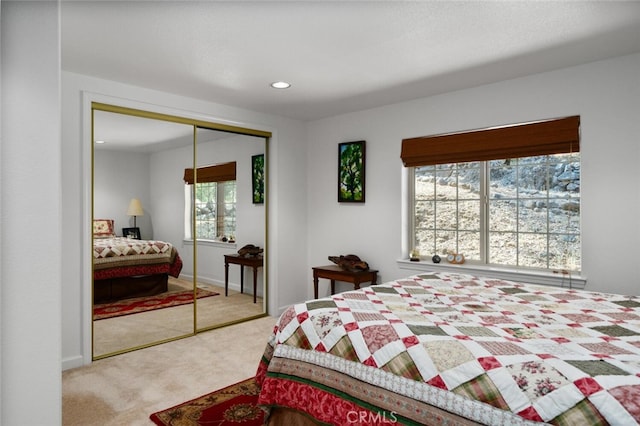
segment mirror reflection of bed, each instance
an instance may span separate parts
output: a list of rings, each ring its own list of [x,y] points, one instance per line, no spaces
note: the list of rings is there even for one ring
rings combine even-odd
[[[94,235],[94,284],[93,358],[97,359],[190,335],[199,330],[204,330],[265,314],[263,277],[260,273],[257,303],[253,303],[253,288],[245,283],[244,294],[239,292],[239,270],[230,271],[230,285],[228,297],[224,297],[224,255],[233,253],[246,242],[263,244],[266,224],[263,207],[251,204],[251,154],[265,153],[266,139],[207,129],[199,129],[195,138],[193,125],[119,113],[94,107],[94,140],[105,140],[104,144],[93,144],[93,218],[110,221],[113,241]],[[229,159],[238,160],[238,194],[243,196],[236,206],[238,221],[243,227],[234,232],[239,241],[232,243],[218,239],[211,241],[201,241],[189,234],[192,230],[190,186],[183,181],[184,170],[194,164],[194,142],[197,138],[203,156],[196,165],[208,164]],[[100,257],[119,256],[124,252],[133,252],[137,260],[125,259],[118,272],[113,273]],[[143,214],[133,218],[127,215],[127,208],[132,198],[140,199],[143,209]],[[139,228],[140,240],[122,237],[123,228]],[[159,259],[150,260],[141,254],[153,251]]]

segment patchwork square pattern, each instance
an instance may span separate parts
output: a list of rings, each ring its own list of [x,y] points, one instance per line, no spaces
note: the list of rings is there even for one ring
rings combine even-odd
[[[499,389],[494,383],[488,375],[484,374],[474,380],[465,383],[453,389],[454,392],[472,399],[483,401],[488,404],[503,410],[509,410],[509,406],[503,398]]]
[[[350,363],[341,372],[359,383],[369,383],[382,372],[394,376],[375,383],[376,389],[386,389],[390,394],[399,389],[415,389],[422,399],[438,388],[479,404],[472,409],[479,411],[506,410],[523,419],[563,425],[584,424],[632,424],[640,419],[640,298],[532,285],[460,274],[423,274],[292,306],[281,315],[273,340],[279,345],[309,351],[304,362],[327,368],[342,359]],[[447,410],[454,405],[449,398],[435,393],[432,400],[420,400]],[[322,362],[325,351],[334,358]],[[284,357],[284,352],[275,351],[277,356]]]
[[[568,319],[572,322],[579,323],[600,322],[603,320],[593,315],[587,314],[563,314],[564,317]]]
[[[387,318],[384,315],[376,313],[366,312],[353,312],[353,316],[355,320],[359,322],[372,321],[386,321]]]
[[[334,311],[329,311],[327,312],[321,312],[317,314],[310,317],[315,330],[319,338],[323,339],[335,328],[343,324],[338,313]]]
[[[606,326],[601,326],[591,327],[591,329],[603,334],[610,336],[616,337],[629,336],[638,336],[639,332],[634,331],[634,330],[617,325],[608,325]]]
[[[636,422],[640,423],[640,385],[627,385],[625,386],[620,386],[609,390],[609,393],[623,406],[627,409]]]
[[[479,344],[484,348],[491,354],[496,356],[505,355],[522,355],[531,353],[516,344],[510,342],[496,341],[480,341]]]
[[[475,359],[472,353],[466,349],[464,345],[457,341],[429,341],[422,344],[427,350],[431,359],[439,371],[443,372]]]
[[[619,375],[623,376],[628,374],[627,372],[603,360],[591,360],[587,361],[575,360],[567,360],[566,363],[573,366],[592,377],[601,376],[606,376]]]
[[[498,335],[490,329],[485,327],[458,326],[457,325],[457,329],[461,334],[471,336],[497,337]]]
[[[607,342],[599,342],[595,343],[581,343],[580,345],[588,350],[593,353],[598,353],[610,355],[623,354],[631,354],[633,353],[626,350]]]
[[[378,326],[370,326],[362,328],[361,331],[363,338],[369,350],[372,354],[389,343],[398,339],[398,335],[392,326],[388,325],[382,325]]]
[[[439,327],[435,326],[417,325],[408,325],[409,330],[417,336],[423,335],[440,336],[447,336],[447,333]]]
[[[630,300],[621,300],[613,302],[614,303],[627,308],[639,308],[640,306],[640,301],[634,299],[634,300],[628,299]]]
[[[119,237],[115,238],[101,238],[94,240],[93,247],[94,269],[98,266],[102,266],[115,258],[122,258],[135,259],[129,256],[144,256],[144,261],[138,260],[139,264],[141,262],[149,264],[154,263],[150,260],[154,257],[159,258],[170,258],[173,248],[171,244],[163,241],[153,240],[135,240]]]
[[[333,301],[329,300],[319,300],[317,301],[307,302],[306,304],[308,312],[309,311],[320,309],[335,308],[337,304]]]
[[[531,401],[535,401],[561,387],[571,383],[568,379],[557,370],[541,361],[528,361],[507,366],[506,368],[519,388],[525,393]]]

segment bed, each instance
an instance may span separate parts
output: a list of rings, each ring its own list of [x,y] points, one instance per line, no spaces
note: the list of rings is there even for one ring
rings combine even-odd
[[[523,425],[545,423],[561,425],[634,425],[640,423],[640,298],[561,288],[539,286],[461,274],[425,273],[375,286],[296,304],[286,309],[278,320],[256,373],[256,379],[261,388],[259,403],[269,414],[270,424],[449,424]]]
[[[116,237],[113,231],[113,221],[108,219],[94,220],[93,256],[94,296],[94,303],[100,303],[134,297],[148,296],[166,292],[168,288],[168,276],[178,277],[182,268],[182,261],[176,248],[171,243],[155,240],[139,240],[120,237]]]

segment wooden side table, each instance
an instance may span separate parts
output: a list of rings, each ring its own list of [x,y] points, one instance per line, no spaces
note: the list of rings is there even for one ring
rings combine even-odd
[[[224,255],[225,261],[225,296],[228,296],[228,280],[229,264],[236,264],[240,265],[241,275],[241,293],[243,293],[244,279],[244,267],[247,266],[253,268],[253,302],[256,303],[257,283],[257,272],[258,268],[263,267],[263,256],[241,256],[237,254],[232,254],[230,255]]]
[[[345,270],[336,265],[313,267],[314,298],[318,299],[318,282],[319,278],[329,279],[331,283],[331,294],[335,294],[335,281],[341,281],[351,283],[353,284],[355,289],[359,289],[361,283],[371,282],[372,284],[376,284],[378,271],[376,270],[359,271],[355,272]]]

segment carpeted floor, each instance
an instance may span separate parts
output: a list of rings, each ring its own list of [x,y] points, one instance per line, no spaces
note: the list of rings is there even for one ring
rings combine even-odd
[[[93,362],[91,365],[63,372],[63,426],[153,425],[149,415],[236,383],[254,375],[275,322],[274,318],[267,317],[247,322],[209,331],[187,338]]]
[[[143,312],[133,315],[125,315],[93,322],[93,353],[95,357],[100,357],[126,349],[173,338],[177,336],[192,334],[194,326],[194,304],[187,304]],[[252,294],[241,294],[237,291],[230,289],[228,297],[224,297],[224,288],[202,283],[198,287],[220,294],[216,296],[197,299],[197,328],[201,329],[218,324],[226,323],[257,316],[263,313],[263,301],[259,297],[257,303],[253,303]],[[173,284],[192,287],[192,283],[170,277],[169,284],[170,290],[177,288]]]

